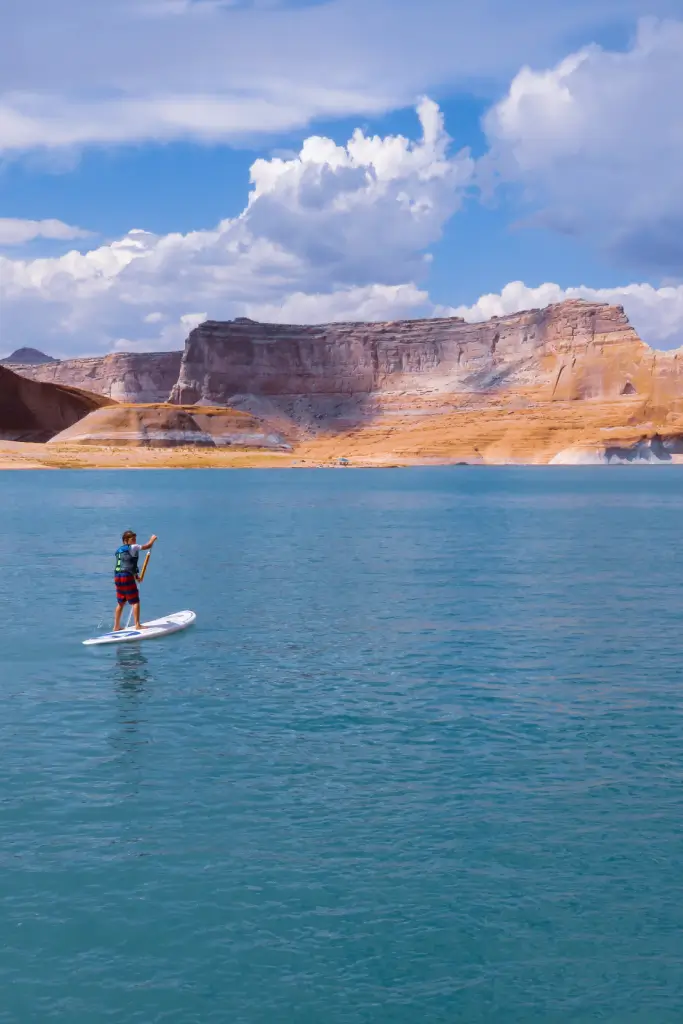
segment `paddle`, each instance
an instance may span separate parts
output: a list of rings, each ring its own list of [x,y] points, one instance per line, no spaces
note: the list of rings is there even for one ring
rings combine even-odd
[[[150,558],[151,554],[151,550],[146,553],[142,568],[138,576],[138,583],[142,583],[145,575]],[[126,628],[126,629],[130,629],[130,624],[133,617],[133,608],[131,607]]]
[[[151,550],[146,554],[141,571],[138,578],[138,582],[142,582],[144,578],[151,554]]]

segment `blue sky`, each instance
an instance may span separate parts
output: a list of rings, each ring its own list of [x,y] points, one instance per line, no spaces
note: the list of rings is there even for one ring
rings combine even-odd
[[[334,0],[316,4],[203,0],[112,0],[105,8],[85,0],[27,0],[4,19],[0,39],[0,351],[31,343],[58,355],[179,347],[191,326],[202,318],[244,315],[273,320],[379,319],[455,313],[478,319],[579,294],[623,303],[646,341],[665,348],[683,343],[683,118],[677,98],[683,91],[683,5],[666,0],[482,1],[474,7],[459,0]]]

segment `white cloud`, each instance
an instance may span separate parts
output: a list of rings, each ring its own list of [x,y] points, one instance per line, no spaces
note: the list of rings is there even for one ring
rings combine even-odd
[[[283,248],[338,283],[355,284],[370,282],[397,283],[420,275],[424,266],[423,250],[440,236],[442,227],[459,208],[475,167],[466,150],[455,158],[448,156],[449,141],[438,106],[425,98],[417,108],[424,135],[419,146],[398,135],[386,138],[368,137],[357,129],[345,148],[328,139],[313,137],[306,140],[296,160],[256,160],[250,174],[254,187],[245,216],[253,233]]]
[[[182,347],[190,331],[207,318],[206,314],[191,313],[173,317],[163,316],[161,320],[150,321],[160,324],[152,340],[143,327],[137,335],[132,329],[124,336],[112,339],[110,346],[113,351],[122,352],[137,351],[141,352],[178,350]],[[144,317],[142,323],[146,324],[150,322],[148,317]]]
[[[481,296],[474,305],[440,309],[438,314],[464,317],[468,321],[475,322],[524,310],[539,308],[568,299],[580,298],[623,306],[632,324],[645,342],[655,348],[668,349],[683,345],[683,286],[672,286],[656,288],[649,284],[631,284],[614,288],[596,289],[584,286],[564,288],[554,283],[545,283],[537,287],[529,287],[520,281],[508,283],[500,292]]]
[[[91,233],[82,229],[66,224],[59,220],[51,219],[37,221],[14,218],[0,218],[0,245],[19,245],[40,238],[58,240],[70,240],[87,237]]]
[[[466,152],[451,155],[439,107],[425,99],[418,108],[423,136],[416,142],[399,136],[369,137],[357,130],[345,148],[319,136],[308,138],[295,158],[255,162],[251,176],[253,187],[244,213],[209,230],[159,236],[137,229],[112,243],[84,252],[72,251],[60,257],[25,260],[0,257],[2,350],[36,341],[55,354],[98,352],[111,349],[179,347],[197,318],[244,315],[302,319],[383,319],[428,311],[425,295],[414,282],[423,276],[429,264],[426,250],[461,203],[473,173],[473,162]]]
[[[79,147],[84,145],[129,143],[150,140],[161,142],[190,138],[202,142],[216,142],[250,134],[256,130],[263,132],[278,132],[300,127],[313,118],[341,116],[352,110],[366,114],[377,114],[391,105],[386,95],[367,96],[351,90],[319,88],[309,96],[302,95],[301,90],[283,84],[282,89],[260,95],[233,94],[225,96],[205,93],[126,96],[96,100],[27,93],[0,96],[0,150],[8,153],[39,148]]]
[[[423,136],[415,142],[399,136],[371,137],[357,130],[345,147],[317,135],[306,139],[297,155],[254,162],[247,205],[240,216],[220,222],[214,229],[160,236],[135,228],[119,239],[86,251],[73,250],[60,257],[35,259],[0,258],[0,349],[7,351],[22,344],[34,344],[58,356],[129,349],[146,350],[180,347],[192,326],[204,319],[240,316],[289,322],[398,319],[410,316],[457,314],[473,321],[576,297],[623,304],[643,339],[658,348],[683,344],[683,287],[634,284],[612,289],[566,288],[549,282],[534,289],[513,281],[498,295],[484,295],[474,305],[453,310],[434,307],[422,286],[429,264],[429,249],[460,205],[473,179],[474,166],[466,150],[452,155],[438,106],[426,99],[418,107]],[[523,141],[518,166],[541,168],[546,156]],[[538,85],[541,106],[554,90],[532,77],[519,94],[528,97]],[[506,122],[500,108],[495,117],[509,126],[521,123],[515,107]],[[571,60],[559,77],[568,76],[589,57]],[[53,221],[51,231],[81,231]],[[567,153],[565,136],[558,132],[557,150]],[[550,101],[553,110],[567,100],[560,86],[560,98]]]
[[[561,231],[589,237],[629,265],[680,275],[683,258],[683,189],[680,182],[683,163],[683,22],[642,21],[633,47],[625,52],[608,52],[593,45],[572,55],[550,70],[534,71],[527,67],[518,73],[504,99],[486,115],[485,126],[492,148],[489,161],[503,178],[521,183],[532,206],[540,210],[540,222]]]
[[[309,294],[298,292],[287,296],[279,303],[257,303],[247,304],[244,314],[252,319],[261,321],[299,324],[359,321],[365,322],[414,318],[431,313],[433,307],[427,292],[417,288],[413,283],[397,285],[380,285],[376,284],[360,287],[343,288],[327,294]]]
[[[227,140],[246,134],[288,130],[306,125],[312,118],[370,114],[411,103],[415,96],[434,88],[487,79],[503,80],[523,63],[553,60],[564,36],[590,38],[593,27],[631,19],[646,1],[653,14],[674,9],[678,0],[577,0],[549,5],[545,0],[481,0],[476,4],[458,0],[330,0],[318,4],[188,2],[184,0],[22,0],[3,11],[3,30],[0,40],[0,150],[9,153],[48,148],[172,139]]]
[[[188,333],[207,319],[207,312],[195,313],[188,313],[181,315],[180,320],[182,325]]]

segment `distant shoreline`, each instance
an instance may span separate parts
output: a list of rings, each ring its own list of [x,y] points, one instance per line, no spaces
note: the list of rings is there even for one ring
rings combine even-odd
[[[388,456],[366,456],[341,462],[339,458],[318,459],[289,452],[259,451],[239,449],[208,449],[196,447],[154,448],[123,448],[87,446],[62,447],[26,442],[0,442],[0,470],[57,469],[243,469],[251,468],[271,469],[332,469],[343,470],[349,468],[408,468],[417,466],[464,465],[463,460],[427,456],[423,458]]]
[[[320,457],[316,457],[316,442],[310,442],[299,451],[285,452],[231,448],[174,447],[168,448],[75,445],[67,446],[27,442],[0,441],[0,470],[48,470],[71,469],[95,470],[120,469],[136,470],[169,469],[337,469],[374,469],[385,468],[456,467],[553,466],[569,465],[606,467],[610,464],[592,458],[593,450],[587,448],[585,460],[552,464],[548,458],[539,457],[535,462],[509,458],[497,460],[478,457],[417,455],[401,455],[391,452],[345,456],[329,456],[324,446]],[[640,458],[614,463],[618,465],[683,465],[683,457],[674,455],[670,460]]]

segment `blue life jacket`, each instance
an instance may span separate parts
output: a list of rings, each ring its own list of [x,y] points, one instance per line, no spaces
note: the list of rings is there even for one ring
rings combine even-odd
[[[130,545],[125,544],[119,547],[115,553],[116,562],[115,563],[115,574],[129,574],[136,576],[138,572],[138,555],[133,555],[130,549]]]

